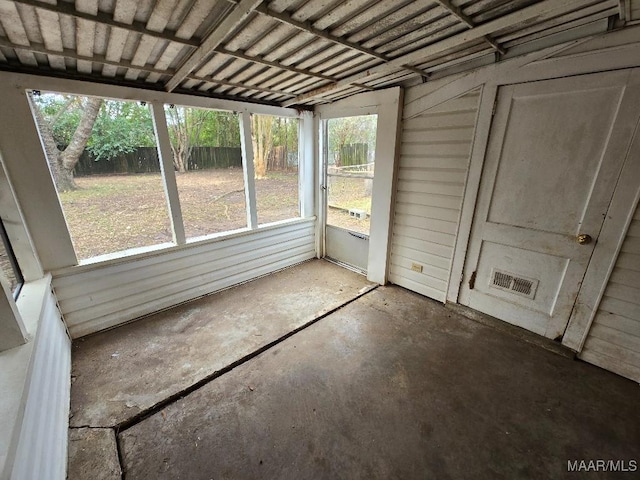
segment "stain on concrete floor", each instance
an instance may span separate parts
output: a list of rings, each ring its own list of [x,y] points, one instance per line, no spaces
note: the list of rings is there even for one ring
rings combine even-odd
[[[127,421],[166,398],[174,395],[293,330],[358,296],[363,288],[373,286],[364,277],[321,260],[316,260],[168,310],[118,328],[74,341],[72,353],[71,427],[111,427]]]
[[[127,426],[117,435],[126,479],[381,478],[566,478],[568,460],[592,459],[637,460],[640,441],[640,414],[637,385],[596,367],[552,353],[461,316],[428,299],[391,285],[372,291],[154,413]],[[230,290],[226,301],[236,305],[247,298]],[[188,357],[189,351],[181,352],[180,361]],[[288,272],[294,277],[299,267]]]
[[[115,434],[113,429],[97,428],[71,428],[69,432],[69,454],[70,462],[67,476],[69,480],[81,479],[102,480],[120,480],[122,474],[117,451]]]

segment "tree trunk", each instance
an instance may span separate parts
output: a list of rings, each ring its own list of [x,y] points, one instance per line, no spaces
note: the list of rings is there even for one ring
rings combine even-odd
[[[57,185],[59,176],[58,159],[59,151],[53,136],[51,128],[37,104],[35,103],[32,92],[29,92],[28,95],[35,118],[37,129],[39,132],[42,140],[46,158],[55,184]]]
[[[272,129],[273,125],[273,117],[267,116],[253,115],[252,141],[254,152],[254,161],[255,177],[259,179],[266,177],[267,165],[267,160],[272,147],[273,133]]]
[[[73,175],[73,171],[86,146],[102,104],[103,100],[99,98],[88,97],[80,122],[67,148],[63,151],[59,151],[53,136],[52,127],[43,114],[33,98],[32,93],[29,94],[36,122],[44,147],[47,159],[56,187],[59,192],[77,189]]]
[[[75,190],[77,187],[74,180],[73,171],[86,146],[96,120],[103,102],[102,98],[89,97],[86,104],[80,121],[67,148],[59,154],[58,159],[59,170],[58,187],[59,191]]]

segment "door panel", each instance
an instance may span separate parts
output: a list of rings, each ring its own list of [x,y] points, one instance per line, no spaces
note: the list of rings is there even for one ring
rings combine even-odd
[[[616,114],[621,93],[620,88],[588,89],[564,93],[546,93],[537,85],[528,85],[524,87],[517,86],[512,89],[509,120],[500,155],[496,179],[488,217],[489,222],[569,235],[573,235],[582,220],[584,210],[592,190],[591,186],[600,166],[611,127]],[[510,92],[501,92],[501,100],[505,101]],[[559,202],[559,192],[572,192],[562,196]],[[550,88],[546,84],[542,89]]]
[[[615,72],[501,87],[498,93],[498,104],[491,131],[465,270],[465,282],[461,287],[460,302],[471,307],[551,338],[556,338],[564,332],[601,228],[622,163],[618,142],[631,140],[628,133],[618,125],[623,107],[629,72]],[[582,244],[577,241],[578,234],[588,234],[592,240]]]
[[[350,266],[362,272],[366,272],[367,268],[369,247],[369,239],[367,235],[362,234],[337,227],[326,225],[326,256],[331,259]]]

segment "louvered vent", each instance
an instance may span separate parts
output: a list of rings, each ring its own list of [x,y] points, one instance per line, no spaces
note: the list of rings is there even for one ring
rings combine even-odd
[[[494,269],[492,273],[490,286],[496,288],[533,299],[535,296],[538,284],[538,280],[526,278]]]
[[[504,273],[495,271],[497,272],[494,272],[493,284],[496,286],[509,289],[513,280],[513,277]]]

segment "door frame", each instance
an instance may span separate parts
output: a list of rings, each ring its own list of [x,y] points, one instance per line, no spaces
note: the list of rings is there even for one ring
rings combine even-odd
[[[325,167],[324,156],[326,119],[373,114],[378,114],[376,138],[376,164],[372,190],[371,224],[369,239],[369,250],[367,272],[367,280],[384,285],[388,277],[388,265],[395,185],[396,181],[401,129],[401,121],[403,101],[403,90],[399,87],[364,93],[329,104],[318,106],[316,111],[318,139],[317,162],[318,173],[317,192],[317,217],[318,255],[323,258],[326,253],[326,241],[325,234],[326,214]]]
[[[561,343],[576,352],[581,351],[616,260],[636,203],[632,200],[640,195],[640,185],[630,185],[634,180],[633,174],[627,175],[625,171],[637,172],[639,162],[633,159],[632,149],[637,154],[639,133],[638,118],[630,127],[636,132],[625,151],[626,155],[620,171],[619,181],[616,183],[606,219],[601,231],[600,239],[594,250]],[[447,302],[459,303],[462,282],[470,280],[465,277],[468,250],[477,202],[497,99],[498,87],[503,86],[562,77],[590,75],[605,75],[614,70],[594,71],[588,67],[572,71],[567,75],[558,75],[549,64],[557,62],[546,62],[541,65],[528,65],[525,73],[521,70],[518,75],[490,76],[483,85],[469,167],[463,197],[463,201],[447,293]],[[629,76],[636,77],[629,85],[638,86],[640,75],[640,68],[628,68]],[[632,92],[632,97],[636,100],[638,93]],[[587,301],[587,295],[595,295]],[[459,87],[468,88],[464,83]]]
[[[627,153],[601,232],[598,243],[596,245],[566,330],[561,343],[577,352],[581,352],[614,268],[640,198],[640,118],[636,123],[632,141]]]

